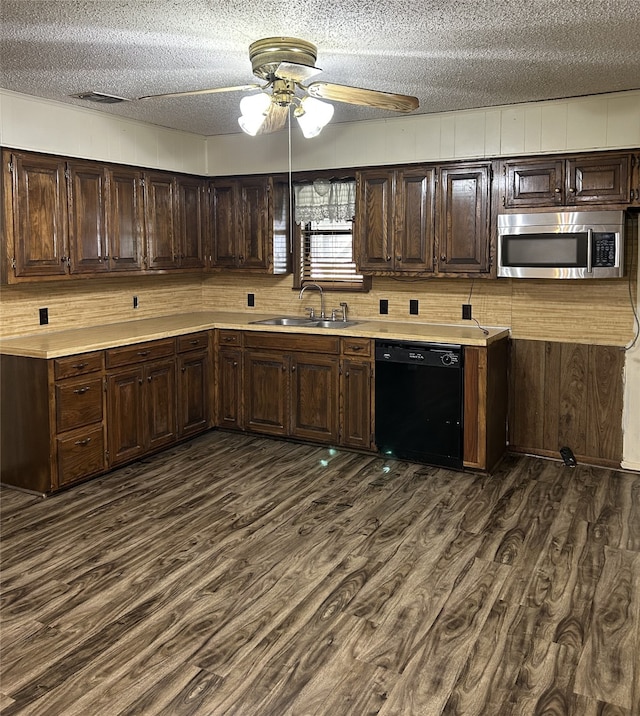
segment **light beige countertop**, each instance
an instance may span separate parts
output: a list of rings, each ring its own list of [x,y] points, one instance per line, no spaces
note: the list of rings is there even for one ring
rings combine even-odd
[[[274,314],[250,312],[228,312],[202,311],[95,326],[0,339],[0,353],[10,355],[49,359],[164,338],[215,328],[242,330],[273,331],[291,333],[328,334],[359,337],[483,346],[509,335],[508,329],[491,327],[486,335],[474,323],[467,326],[423,323],[416,321],[401,322],[352,318],[359,323],[345,328],[327,328],[291,327],[256,325],[250,322],[271,318]]]

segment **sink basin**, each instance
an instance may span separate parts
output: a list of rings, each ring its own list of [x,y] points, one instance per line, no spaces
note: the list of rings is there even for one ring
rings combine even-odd
[[[305,317],[275,317],[271,318],[249,322],[255,325],[282,326],[305,327],[312,328],[325,328],[340,329],[355,325],[359,322],[355,321],[327,320],[312,319]]]
[[[296,326],[315,327],[316,322],[315,319],[310,319],[306,317],[275,317],[267,319],[249,322],[252,324],[261,325],[284,326]]]

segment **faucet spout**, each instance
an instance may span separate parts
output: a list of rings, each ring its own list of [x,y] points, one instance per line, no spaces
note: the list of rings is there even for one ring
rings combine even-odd
[[[320,296],[321,309],[320,316],[321,319],[325,319],[324,299],[324,295],[322,287],[316,283],[308,283],[303,286],[300,291],[299,295],[299,299],[302,299],[304,292],[308,289],[314,289],[320,292]]]

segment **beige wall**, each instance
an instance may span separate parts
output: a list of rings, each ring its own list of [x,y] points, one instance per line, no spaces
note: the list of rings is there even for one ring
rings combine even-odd
[[[640,147],[640,90],[591,97],[329,126],[315,139],[303,140],[293,132],[291,166],[295,170],[592,150]],[[289,166],[287,132],[253,138],[240,134],[205,138],[123,119],[97,111],[48,101],[0,90],[0,145],[197,174],[217,175],[285,171]],[[199,301],[205,308],[245,307],[247,291],[256,293],[256,310],[301,312],[301,306],[288,278],[217,275],[203,279],[166,276],[42,284],[38,286],[3,287],[0,291],[1,332],[4,336],[140,318],[196,308]],[[626,282],[523,282],[475,280],[471,300],[474,315],[481,323],[511,327],[514,337],[625,345],[632,335],[633,323]],[[379,298],[390,300],[390,318],[408,319],[408,299],[420,299],[420,321],[460,322],[460,304],[467,301],[472,281],[434,280],[407,282],[378,279],[368,295],[328,296],[330,306],[347,299],[355,316],[376,316]],[[627,352],[625,394],[625,466],[640,470],[640,350]],[[50,324],[47,328],[38,326],[38,308],[45,305],[50,309]],[[140,295],[140,310],[131,309],[132,295]]]

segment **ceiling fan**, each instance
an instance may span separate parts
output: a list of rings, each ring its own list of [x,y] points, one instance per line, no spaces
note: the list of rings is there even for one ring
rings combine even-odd
[[[291,106],[305,137],[315,137],[330,120],[333,114],[333,106],[321,100],[327,100],[402,112],[411,112],[420,106],[418,99],[411,96],[318,81],[307,84],[302,84],[322,71],[315,64],[317,57],[317,47],[308,41],[289,37],[275,37],[258,40],[250,45],[249,53],[253,74],[266,83],[262,84],[253,83],[230,87],[213,88],[144,96],[138,99],[164,98],[225,92],[259,90],[259,94],[245,96],[240,103],[242,115],[238,120],[242,130],[251,135],[263,134],[277,131],[284,128]]]

